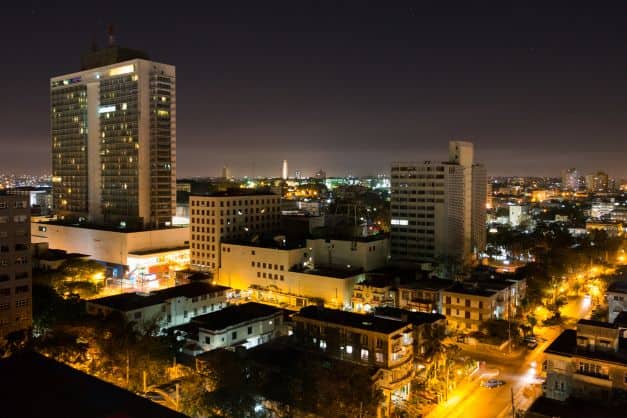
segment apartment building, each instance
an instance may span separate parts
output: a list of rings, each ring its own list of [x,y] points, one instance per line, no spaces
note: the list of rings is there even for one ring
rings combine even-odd
[[[224,192],[219,192],[209,195],[190,195],[190,224],[191,232],[190,249],[191,267],[198,270],[209,271],[217,275],[221,265],[221,258],[220,245],[223,240],[233,240],[258,237],[264,234],[271,234],[278,231],[280,222],[280,196],[260,191],[235,189]]]
[[[374,380],[385,396],[389,409],[392,397],[406,399],[410,393],[410,385],[413,375],[413,329],[410,323],[373,316],[310,306],[304,308],[294,316],[294,335],[297,342],[308,349],[323,353],[332,358],[378,368]]]
[[[419,280],[398,285],[398,307],[404,309],[415,312],[434,313],[442,313],[442,292],[447,289],[453,286],[456,282],[452,280],[440,279],[428,279],[424,280]]]
[[[454,265],[459,269],[470,264],[477,253],[485,248],[485,229],[486,217],[485,208],[487,197],[487,181],[485,167],[473,162],[473,144],[461,141],[450,141],[449,146],[449,160],[441,163],[428,161],[420,162],[397,162],[392,164],[391,175],[391,258],[401,263],[444,262]]]
[[[169,226],[175,213],[176,145],[176,75],[174,66],[150,61],[145,53],[113,45],[85,54],[81,71],[54,77],[50,79],[50,110],[52,157],[52,201],[55,212],[62,218],[73,222],[84,221],[125,226],[149,226],[155,228]]]
[[[114,312],[122,314],[127,321],[136,323],[137,328],[141,331],[154,330],[158,332],[168,328],[188,323],[193,317],[212,312],[218,311],[226,307],[229,288],[204,282],[194,282],[163,289],[151,292],[124,293],[86,301],[86,309],[88,314],[98,316],[107,316]]]
[[[544,352],[547,378],[544,387],[545,396],[550,399],[562,401],[572,398],[594,399],[607,401],[623,398],[627,393],[627,324],[621,323],[611,323],[589,320],[579,320],[576,329],[564,330],[561,334]]]
[[[466,285],[459,283],[450,288],[446,289],[442,291],[442,309],[441,313],[446,316],[451,329],[466,330],[474,331],[478,330],[482,322],[491,319],[507,319],[509,313],[506,306],[508,301],[506,288],[502,290],[487,289],[472,285]]]
[[[396,287],[385,277],[367,276],[365,281],[354,284],[351,300],[351,311],[358,313],[370,313],[379,307],[395,307],[397,304],[397,297],[398,293]]]
[[[183,352],[190,355],[197,355],[220,348],[242,347],[249,349],[269,341],[283,334],[283,311],[278,308],[255,302],[249,302],[239,305],[231,305],[219,311],[198,316],[193,318],[190,323],[180,327],[177,331],[185,336],[187,343],[183,348]]]
[[[606,293],[606,297],[608,305],[608,321],[613,322],[622,311],[627,311],[627,281],[619,281],[610,284],[607,289]]]
[[[30,211],[27,194],[9,194],[0,190],[0,342],[11,332],[28,329],[32,326],[32,288],[30,241]]]

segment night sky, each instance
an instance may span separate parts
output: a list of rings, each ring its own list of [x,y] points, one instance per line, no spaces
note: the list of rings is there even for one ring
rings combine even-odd
[[[50,171],[49,106],[49,77],[79,70],[80,54],[88,49],[95,34],[101,46],[105,44],[107,23],[114,23],[117,44],[146,50],[153,60],[177,65],[178,177],[217,175],[226,163],[235,175],[280,175],[281,160],[288,159],[292,176],[298,168],[307,176],[322,167],[330,175],[389,173],[390,161],[445,159],[450,138],[474,141],[477,158],[486,164],[491,175],[558,175],[561,169],[572,166],[587,171],[606,169],[611,176],[627,178],[627,6],[596,7],[597,2],[587,2],[588,8],[534,8],[521,1],[498,8],[427,1],[390,8],[365,7],[365,1],[323,6],[296,0],[282,3],[269,1],[145,2],[23,2],[23,6],[4,6],[0,14],[1,91],[0,172],[41,173]]]

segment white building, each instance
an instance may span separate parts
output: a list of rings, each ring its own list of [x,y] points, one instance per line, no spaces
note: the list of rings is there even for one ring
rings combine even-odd
[[[232,305],[219,311],[196,317],[180,329],[187,340],[187,344],[183,347],[183,352],[190,355],[196,355],[220,348],[226,348],[239,346],[249,349],[267,342],[283,333],[283,313],[281,309],[267,305],[254,302],[249,302],[241,305]]]
[[[525,207],[518,205],[510,205],[509,208],[509,224],[513,227],[517,227],[526,219],[527,215],[527,211]]]
[[[53,201],[53,207],[62,218],[100,223],[158,227],[169,226],[175,211],[176,133],[176,109],[175,66],[149,61],[145,53],[111,45],[104,49],[83,55],[83,67],[81,71],[53,77],[50,81]]]
[[[608,322],[612,323],[620,313],[627,310],[627,282],[623,281],[611,283],[606,292],[606,297],[608,305]]]
[[[280,197],[274,194],[249,190],[231,190],[231,191],[215,193],[211,195],[190,195],[191,257],[191,266],[195,269],[217,273],[220,267],[220,243],[224,240],[258,236],[262,234],[277,231],[280,223]]]
[[[189,227],[176,227],[156,229],[141,229],[135,230],[103,227],[94,225],[86,226],[74,226],[55,222],[39,223],[33,221],[30,225],[31,233],[31,239],[33,243],[48,243],[48,248],[64,250],[69,253],[79,253],[88,255],[91,259],[105,263],[113,267],[112,277],[120,277],[126,272],[130,272],[140,268],[146,268],[146,272],[150,273],[150,268],[159,265],[169,265],[176,269],[186,268],[189,263]]]
[[[360,268],[345,266],[341,268],[320,267],[316,264],[311,249],[303,245],[259,244],[224,242],[221,247],[221,266],[217,283],[237,289],[253,291],[257,299],[273,303],[297,307],[305,306],[320,300],[331,306],[344,308],[349,307],[354,284],[366,278]]]
[[[386,265],[389,254],[389,238],[385,235],[376,235],[378,236],[358,237],[352,240],[328,239],[321,238],[317,239],[308,239],[306,246],[311,249],[311,254],[317,265],[338,266],[347,266],[361,268],[365,271],[371,271],[382,267]]]
[[[114,312],[122,313],[127,321],[136,323],[140,330],[147,330],[154,324],[157,331],[188,323],[192,317],[217,311],[226,307],[227,303],[227,287],[215,285],[203,282],[194,282],[151,292],[124,293],[97,299],[87,300],[86,305],[87,313],[91,315],[107,316]]]
[[[467,265],[471,263],[474,254],[484,250],[486,241],[485,225],[486,221],[485,207],[487,199],[487,178],[484,166],[473,162],[473,144],[466,142],[452,140],[449,144],[449,161],[441,163],[428,161],[422,162],[400,162],[392,164],[391,209],[391,254],[393,259],[400,262],[431,262],[441,258],[459,265]]]

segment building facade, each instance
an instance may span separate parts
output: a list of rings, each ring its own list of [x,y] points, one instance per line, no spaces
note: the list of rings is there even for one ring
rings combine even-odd
[[[608,321],[613,323],[617,316],[621,314],[622,311],[627,311],[627,281],[619,281],[613,283],[609,285],[606,292],[606,296],[608,307]]]
[[[544,388],[546,398],[562,401],[572,398],[594,399],[608,401],[617,396],[624,397],[627,391],[627,353],[625,347],[627,329],[616,324],[587,320],[579,320],[576,330],[565,330],[545,351],[545,367],[547,376]]]
[[[190,195],[190,222],[191,232],[190,249],[191,266],[195,269],[218,273],[221,265],[220,254],[220,245],[223,240],[240,239],[277,231],[280,223],[280,196],[268,193],[256,193],[252,191],[237,191],[236,190],[208,195]]]
[[[378,368],[378,373],[374,376],[375,384],[382,390],[389,408],[392,398],[407,399],[411,389],[410,385],[414,374],[413,329],[411,323],[373,316],[311,306],[302,309],[294,318],[294,335],[299,344],[311,350],[322,352],[329,357]]]
[[[21,330],[26,330],[32,326],[32,281],[30,243],[30,210],[28,200],[28,195],[15,194],[11,195],[0,191],[0,342],[10,333]]]
[[[424,262],[442,262],[460,267],[469,265],[473,259],[473,255],[485,249],[485,207],[487,199],[487,175],[484,167],[473,162],[473,147],[471,143],[452,140],[449,144],[449,161],[441,163],[427,161],[420,163],[405,163],[401,162],[392,164],[391,200],[391,254],[393,259],[399,262],[419,263]]]
[[[53,206],[58,215],[65,219],[111,224],[159,227],[170,225],[175,211],[176,147],[176,83],[175,66],[144,60],[145,54],[115,54],[120,48],[111,46],[100,51],[91,52],[82,71],[54,77],[50,80]]]
[[[98,316],[107,316],[114,312],[122,314],[127,321],[136,323],[139,331],[145,331],[153,328],[157,331],[188,323],[193,317],[212,312],[219,311],[227,306],[228,288],[203,282],[194,282],[150,292],[125,293],[86,301],[86,309],[88,314]]]

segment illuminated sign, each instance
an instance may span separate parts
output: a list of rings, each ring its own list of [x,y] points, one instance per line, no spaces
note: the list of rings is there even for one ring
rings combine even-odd
[[[100,106],[98,110],[99,115],[100,114],[105,113],[112,112],[116,110],[116,106],[114,105],[109,105],[105,106]]]
[[[114,68],[109,71],[109,76],[115,76],[127,74],[132,73],[136,70],[134,70],[134,65],[132,64]]]

